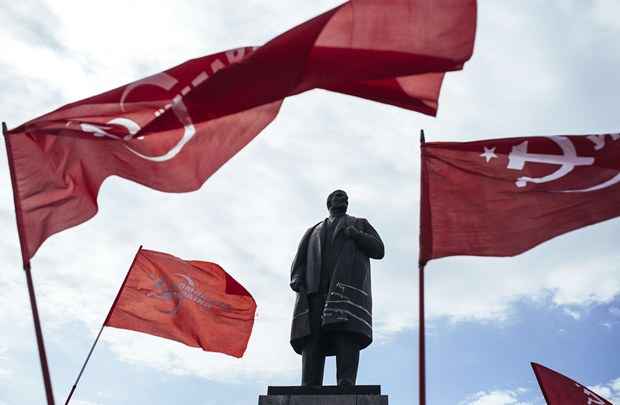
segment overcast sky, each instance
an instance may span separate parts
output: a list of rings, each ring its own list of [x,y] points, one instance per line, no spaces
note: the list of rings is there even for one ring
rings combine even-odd
[[[269,385],[298,385],[302,360],[288,344],[294,296],[288,287],[290,263],[304,230],[326,216],[325,197],[337,187],[349,192],[351,215],[367,217],[386,243],[386,259],[372,263],[375,343],[362,352],[358,384],[381,384],[392,405],[417,404],[417,283],[419,172],[419,130],[424,127],[428,140],[447,141],[517,136],[618,132],[618,90],[620,86],[620,1],[553,0],[509,1],[480,0],[475,54],[463,71],[447,74],[436,118],[346,96],[315,90],[286,100],[277,120],[194,193],[164,194],[115,177],[107,180],[100,191],[98,216],[86,223],[54,236],[44,243],[32,263],[57,403],[63,403],[139,245],[189,259],[216,261],[250,290],[258,303],[258,316],[246,355],[241,359],[205,352],[174,342],[129,331],[106,328],[72,401],[77,405],[193,403],[198,405],[253,404]],[[615,219],[557,238],[515,258],[449,258],[431,262],[427,267],[428,343],[428,403],[435,405],[539,405],[544,403],[528,362],[536,361],[589,385],[613,402],[620,401],[620,280],[619,219]],[[340,3],[336,0],[290,1],[71,1],[19,0],[0,4],[0,117],[12,127],[55,108],[161,71],[191,58],[241,46],[260,45],[281,32]],[[16,230],[8,167],[3,151],[0,164],[0,405],[42,404],[44,395]],[[326,370],[326,383],[336,383],[331,359]]]

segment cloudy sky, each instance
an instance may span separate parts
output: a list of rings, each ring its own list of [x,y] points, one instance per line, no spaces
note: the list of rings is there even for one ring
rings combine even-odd
[[[63,403],[139,244],[184,258],[216,261],[247,287],[258,301],[258,319],[244,359],[208,353],[173,342],[124,330],[105,329],[72,402],[77,405],[193,403],[198,405],[251,404],[271,385],[293,385],[299,382],[301,361],[287,343],[294,296],[288,288],[289,266],[303,230],[326,216],[325,198],[332,189],[343,188],[349,192],[351,215],[367,217],[386,242],[386,259],[372,264],[376,342],[362,353],[358,384],[381,384],[392,405],[417,402],[417,257],[419,181],[419,129],[424,128],[430,141],[467,140],[513,136],[618,132],[620,3],[614,0],[551,0],[505,1],[481,0],[475,54],[462,72],[450,73],[444,83],[438,118],[323,91],[313,91],[288,99],[275,122],[204,184],[202,190],[188,194],[163,194],[114,177],[105,181],[99,196],[100,212],[93,220],[47,240],[32,263],[57,403]],[[544,403],[528,363],[533,360],[573,377],[615,402],[620,400],[620,251],[618,247],[619,219],[564,235],[515,258],[447,258],[427,265],[428,399],[432,405],[539,405]],[[298,23],[341,3],[337,0],[291,1],[276,0],[222,1],[71,1],[19,0],[0,4],[0,117],[12,127],[61,105],[105,91],[196,57],[239,46],[259,45]],[[1,153],[0,168],[0,405],[41,404],[44,396],[15,223],[6,155]],[[325,382],[335,383],[334,363],[329,360]]]

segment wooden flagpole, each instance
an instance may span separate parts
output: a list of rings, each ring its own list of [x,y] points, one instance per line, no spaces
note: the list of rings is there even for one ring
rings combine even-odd
[[[106,324],[109,319],[116,304],[124,287],[130,273],[131,269],[132,269],[139,254],[142,249],[142,244],[135,255],[122,284],[121,285],[105,319],[103,322],[94,342],[91,347],[78,375],[76,380],[72,387],[68,396],[65,402],[65,405],[68,405],[74,393],[78,383],[92,354],[95,347],[99,339]]]
[[[419,405],[426,405],[426,373],[425,338],[425,296],[424,291],[425,281],[424,277],[425,263],[419,260],[419,269],[418,267],[419,275]],[[425,137],[424,130],[421,130],[420,135],[420,145],[424,145],[425,141]]]
[[[54,400],[51,379],[47,359],[36,299],[31,273],[31,267],[26,248],[26,242],[23,233],[23,226],[21,205],[18,196],[18,191],[16,187],[16,181],[12,151],[10,147],[10,136],[8,133],[6,122],[2,122],[2,131],[4,136],[10,173],[18,233],[23,263],[23,267],[26,277],[28,291],[33,318],[40,362],[44,383],[47,402],[48,405],[54,405]]]

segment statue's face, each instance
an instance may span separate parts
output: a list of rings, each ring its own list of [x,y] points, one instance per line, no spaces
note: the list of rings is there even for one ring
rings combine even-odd
[[[342,210],[346,211],[348,204],[348,197],[345,191],[340,190],[336,190],[329,195],[327,200],[327,204],[328,210],[336,209],[337,210]]]

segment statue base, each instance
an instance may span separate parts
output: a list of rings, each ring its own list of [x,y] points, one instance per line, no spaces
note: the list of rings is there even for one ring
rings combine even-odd
[[[381,395],[381,389],[379,385],[361,385],[344,387],[338,386],[268,386],[267,395],[260,395],[258,405],[388,405],[388,395]]]

